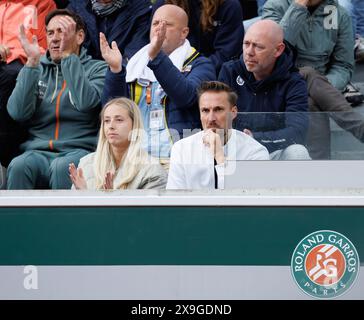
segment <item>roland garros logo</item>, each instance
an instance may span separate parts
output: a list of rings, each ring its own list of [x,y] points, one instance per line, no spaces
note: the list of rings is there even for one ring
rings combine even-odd
[[[353,284],[357,278],[360,266],[360,262],[358,254],[354,246],[348,238],[338,232],[326,230],[322,230],[311,234],[302,239],[294,251],[291,262],[291,271],[294,279],[298,286],[307,294],[315,298],[328,299],[337,297],[345,293]]]

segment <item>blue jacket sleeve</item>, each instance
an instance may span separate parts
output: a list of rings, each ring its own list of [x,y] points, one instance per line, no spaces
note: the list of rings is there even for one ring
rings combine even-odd
[[[110,100],[119,97],[129,97],[127,85],[125,80],[126,72],[124,67],[120,73],[112,73],[109,68],[106,73],[105,83],[102,95],[101,101],[103,106]]]
[[[156,78],[166,93],[169,98],[177,107],[182,109],[194,106],[197,100],[197,87],[204,81],[208,81],[215,80],[216,78],[215,68],[210,60],[201,56],[196,58],[192,63],[192,67],[188,75],[186,76],[175,67],[169,57],[161,51],[157,56],[157,57],[148,63],[148,67],[153,71]]]
[[[307,88],[305,80],[301,78],[296,81],[287,89],[286,102],[286,110],[283,116],[285,117],[285,126],[284,128],[272,131],[257,132],[253,132],[254,138],[266,147],[269,152],[285,148],[292,144],[304,144],[308,127],[308,105]]]
[[[233,79],[228,70],[229,70],[228,66],[229,62],[227,62],[222,65],[222,66],[218,76],[218,81],[222,82],[226,84],[232,88],[233,88],[232,83]]]

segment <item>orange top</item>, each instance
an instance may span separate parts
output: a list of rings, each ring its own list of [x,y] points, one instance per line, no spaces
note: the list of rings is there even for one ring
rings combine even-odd
[[[55,3],[51,0],[0,0],[0,44],[9,47],[11,53],[6,62],[9,63],[19,58],[23,64],[26,62],[27,58],[18,38],[20,24],[24,23],[28,40],[31,41],[33,35],[36,35],[43,55],[47,48],[46,37],[45,18],[48,13],[56,8]]]

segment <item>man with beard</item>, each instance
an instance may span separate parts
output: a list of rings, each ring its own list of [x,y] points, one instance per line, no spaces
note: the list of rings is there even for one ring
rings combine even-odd
[[[268,160],[269,156],[266,148],[248,135],[242,132],[232,129],[232,121],[236,118],[237,112],[237,96],[235,92],[225,84],[217,81],[203,82],[198,91],[200,116],[203,131],[178,141],[172,147],[167,189],[224,189],[224,172],[226,160]]]
[[[144,128],[146,132],[144,142],[144,148],[154,157],[158,158],[163,166],[168,169],[169,160],[172,144],[193,130],[201,127],[199,119],[196,90],[202,82],[216,79],[215,69],[212,62],[192,47],[187,39],[189,31],[187,13],[181,8],[174,5],[164,5],[155,11],[152,21],[150,33],[150,43],[138,51],[128,62],[126,69],[122,64],[123,59],[115,41],[109,46],[104,35],[100,34],[100,44],[103,57],[110,67],[106,77],[103,95],[103,104],[112,98],[124,96],[128,97],[138,104],[142,115]]]

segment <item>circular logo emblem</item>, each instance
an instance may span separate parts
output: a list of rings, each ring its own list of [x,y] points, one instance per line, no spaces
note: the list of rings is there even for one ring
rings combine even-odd
[[[238,76],[236,79],[236,81],[239,86],[243,86],[245,82],[244,81],[241,77],[242,76]]]
[[[298,286],[307,294],[313,297],[323,299],[328,299],[337,297],[343,294],[352,286],[358,275],[360,264],[359,256],[356,249],[349,239],[337,232],[328,230],[322,230],[311,234],[302,239],[295,249],[291,261],[291,271],[294,279]]]

